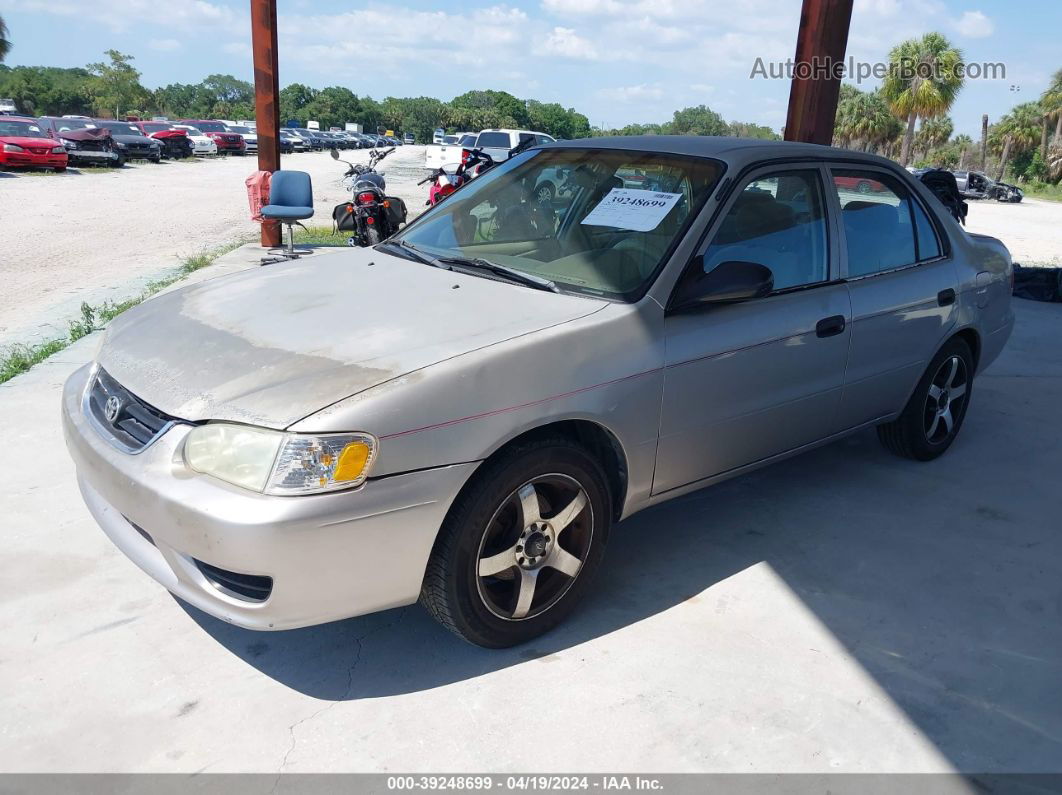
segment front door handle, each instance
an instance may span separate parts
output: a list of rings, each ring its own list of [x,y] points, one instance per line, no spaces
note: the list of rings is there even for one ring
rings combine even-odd
[[[837,335],[843,332],[846,325],[845,317],[841,314],[821,319],[816,325],[816,333],[817,337],[823,338]]]
[[[955,302],[956,294],[955,289],[949,288],[939,292],[937,295],[937,299],[938,305],[942,307],[950,305]]]

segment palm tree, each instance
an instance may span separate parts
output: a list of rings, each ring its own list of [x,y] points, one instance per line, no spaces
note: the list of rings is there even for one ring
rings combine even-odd
[[[3,62],[11,48],[11,43],[8,37],[9,33],[5,23],[2,17],[0,17],[0,62]]]
[[[959,65],[962,61],[962,53],[940,33],[928,33],[921,38],[904,41],[892,49],[889,56],[890,66],[882,85],[882,92],[895,114],[908,122],[901,157],[902,165],[906,166],[910,159],[916,121],[920,117],[924,119],[947,114],[964,83],[964,77],[959,74]]]
[[[989,145],[994,152],[1000,152],[1000,164],[996,181],[1002,180],[1009,158],[1012,154],[1024,152],[1037,146],[1040,136],[1042,112],[1038,102],[1026,102],[1016,106],[1007,114],[1003,116],[989,133]]]
[[[958,134],[953,140],[953,144],[958,148],[960,153],[958,164],[958,170],[964,170],[966,166],[966,161],[969,148],[973,145],[973,141],[970,136],[963,134]]]
[[[953,123],[949,116],[924,119],[916,137],[917,143],[923,150],[923,156],[928,158],[930,151],[948,141],[953,131]]]
[[[864,93],[852,85],[842,83],[840,87],[837,109],[835,117],[834,140],[834,145],[848,148],[854,137],[854,129],[857,119],[857,106]]]
[[[1062,68],[1054,73],[1051,83],[1041,97],[1040,103],[1047,119],[1053,119],[1055,123],[1055,129],[1052,140],[1052,145],[1062,144]]]

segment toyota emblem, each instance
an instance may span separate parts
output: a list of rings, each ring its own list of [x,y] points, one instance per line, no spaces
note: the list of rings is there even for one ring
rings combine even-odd
[[[113,424],[117,418],[121,408],[121,402],[119,398],[115,396],[109,396],[105,405],[104,414],[107,421]]]

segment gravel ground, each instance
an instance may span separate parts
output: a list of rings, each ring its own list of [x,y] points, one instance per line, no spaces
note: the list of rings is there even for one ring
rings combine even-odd
[[[34,342],[66,332],[67,321],[78,316],[80,303],[118,300],[137,294],[146,282],[173,270],[183,257],[243,238],[255,238],[259,227],[249,220],[244,180],[257,166],[254,157],[171,163],[131,165],[119,172],[68,173],[64,175],[17,175],[0,172],[0,213],[6,232],[0,251],[0,347],[15,342]],[[1062,203],[1028,199],[1018,205],[971,201],[967,229],[1000,237],[1020,263],[1062,265]],[[331,225],[331,208],[347,196],[339,184],[344,168],[322,152],[283,156],[284,167],[308,171],[313,178],[316,213],[313,223]],[[425,175],[423,146],[399,147],[383,164],[390,193],[404,199],[412,216],[423,210],[428,188],[415,185]],[[368,151],[349,151],[343,155],[353,161],[367,161]]]
[[[149,164],[133,163],[121,170],[79,173],[73,168],[64,175],[0,173],[0,214],[5,232],[0,253],[0,347],[15,342],[34,342],[65,332],[68,320],[78,316],[80,304],[124,299],[138,293],[146,282],[172,270],[187,256],[237,240],[257,238],[258,225],[250,220],[244,181],[257,167],[255,156]],[[331,208],[348,196],[339,184],[345,167],[322,152],[284,155],[282,166],[309,172],[313,181],[316,214],[312,222],[331,226]],[[412,215],[423,210],[428,188],[415,185],[425,175],[423,146],[399,147],[381,166],[391,194],[402,197]],[[340,153],[353,162],[367,162],[369,151],[356,150]]]

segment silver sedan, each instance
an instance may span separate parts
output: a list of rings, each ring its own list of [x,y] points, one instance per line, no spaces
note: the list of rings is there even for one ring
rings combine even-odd
[[[652,137],[571,141],[530,150],[472,181],[375,249],[338,251],[207,281],[154,299],[114,320],[94,362],[72,375],[64,391],[63,422],[85,502],[106,533],[129,558],[180,598],[226,621],[254,629],[289,629],[421,601],[444,625],[472,643],[495,647],[517,644],[547,631],[571,613],[601,563],[613,524],[642,509],[874,425],[889,451],[924,462],[947,451],[963,424],[977,374],[997,357],[1012,329],[1010,256],[999,240],[966,233],[928,188],[889,161],[866,154],[808,145],[715,138]]]

